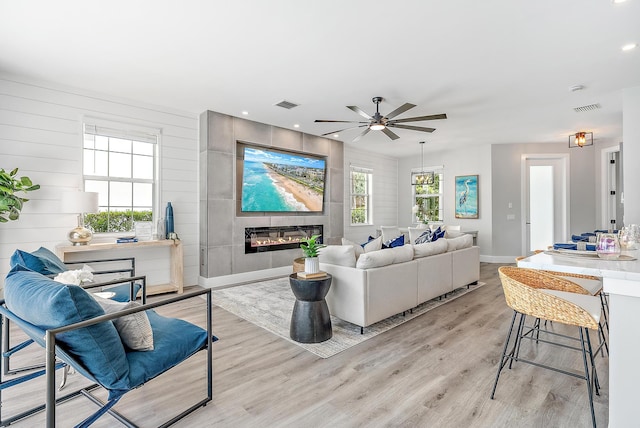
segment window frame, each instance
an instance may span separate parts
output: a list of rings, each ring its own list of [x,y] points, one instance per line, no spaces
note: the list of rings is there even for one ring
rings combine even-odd
[[[438,185],[438,193],[430,193],[418,194],[416,193],[417,187],[423,185],[415,184],[411,184],[412,204],[412,222],[419,224],[424,222],[418,217],[418,212],[414,212],[414,207],[418,206],[418,198],[425,199],[438,198],[438,219],[429,218],[428,223],[442,223],[444,220],[444,167],[442,166],[430,166],[432,167],[416,168],[411,169],[410,184],[415,182],[414,176],[429,171],[434,173],[434,178],[438,177],[433,181],[437,181]]]
[[[111,207],[124,207],[133,211],[138,206],[134,205],[135,193],[135,184],[151,184],[151,205],[152,217],[151,221],[154,226],[154,230],[160,216],[160,168],[159,168],[161,133],[161,129],[96,119],[84,119],[82,124],[81,135],[82,143],[81,150],[82,186],[85,191],[87,181],[103,181],[107,183],[107,201],[100,199],[100,212],[112,211]],[[132,141],[131,150],[128,154],[131,161],[131,177],[110,176],[109,165],[107,164],[107,175],[85,174],[85,162],[86,154],[85,139],[87,135],[100,136],[104,137]],[[131,206],[127,208],[123,205],[113,205],[110,197],[111,183],[132,183]],[[151,157],[152,169],[152,178],[134,178],[134,159],[136,155]],[[151,155],[139,154],[134,153],[133,142],[152,143],[153,151]],[[131,229],[127,231],[120,231],[94,232],[94,236],[111,236],[125,233],[129,234],[135,231],[135,221],[132,218]],[[107,150],[98,150],[107,153],[107,162],[110,153],[122,153],[107,146]],[[98,151],[94,148],[89,150]]]
[[[373,169],[369,168],[352,165],[350,165],[349,174],[349,218],[351,226],[368,226],[373,225],[373,212],[372,208],[373,186]],[[364,222],[358,223],[353,223],[353,212],[360,208],[354,205],[357,197],[363,197],[366,199],[365,218]],[[365,183],[366,190],[365,193],[355,193],[353,184],[354,178],[354,173],[358,173],[365,174],[366,185]]]

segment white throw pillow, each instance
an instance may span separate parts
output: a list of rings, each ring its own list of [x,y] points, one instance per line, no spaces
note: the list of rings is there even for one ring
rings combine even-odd
[[[461,235],[463,236],[450,239],[445,239],[448,246],[447,251],[454,251],[460,249],[471,247],[473,244],[473,236],[468,234]]]
[[[394,252],[389,249],[383,249],[381,250],[366,252],[359,257],[355,267],[361,269],[366,269],[385,266],[393,264],[394,260]]]
[[[422,235],[422,233],[424,233],[426,229],[426,227],[410,227],[408,228],[409,234],[409,239],[411,244],[415,244],[416,239]]]
[[[382,243],[387,243],[396,238],[402,234],[397,226],[380,226],[382,238]]]
[[[382,236],[379,237],[374,239],[365,244],[363,248],[365,254],[366,253],[381,250],[382,248],[382,242],[383,244]]]
[[[436,241],[413,245],[414,257],[417,258],[429,256],[443,253],[447,252],[448,248],[448,240],[444,239],[438,239]]]
[[[352,245],[330,245],[319,249],[318,253],[319,261],[322,263],[351,267],[356,267],[356,260],[354,248]]]
[[[147,314],[143,311],[112,320],[120,336],[122,343],[130,349],[138,351],[150,351],[154,349],[153,336],[153,332]],[[119,302],[112,300],[93,295],[92,296],[100,305],[106,314],[110,314],[142,305],[136,301],[123,302]]]
[[[445,231],[445,238],[451,239],[452,238],[456,238],[461,236],[465,234],[464,233],[459,231],[451,230],[448,229],[448,227]]]
[[[342,238],[342,245],[349,245],[353,246],[353,247],[355,254],[356,259],[362,254],[364,253],[364,249],[361,245],[349,240]]]
[[[414,253],[412,245],[405,245],[396,247],[388,249],[385,250],[393,253],[394,257],[393,263],[401,263],[409,261],[413,259]]]
[[[443,227],[446,231],[459,231],[461,230],[461,226],[459,225],[447,225]]]

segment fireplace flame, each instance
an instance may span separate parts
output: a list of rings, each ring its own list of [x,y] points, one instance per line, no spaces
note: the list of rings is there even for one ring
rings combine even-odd
[[[287,244],[302,242],[300,241],[306,237],[304,236],[297,236],[293,237],[289,235],[286,239],[281,237],[276,239],[266,237],[258,239],[259,238],[251,238],[251,246],[254,247]]]

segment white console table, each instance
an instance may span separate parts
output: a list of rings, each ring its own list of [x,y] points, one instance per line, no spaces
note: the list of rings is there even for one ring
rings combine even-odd
[[[128,250],[142,251],[149,248],[169,247],[170,251],[170,283],[150,286],[148,288],[147,294],[157,294],[171,292],[176,292],[180,294],[183,292],[183,247],[180,240],[154,240],[150,241],[142,241],[130,243],[99,243],[75,246],[71,245],[60,245],[56,246],[56,253],[63,262],[69,262],[72,254],[84,253],[98,251],[107,251],[112,250],[116,251],[130,249]]]
[[[636,426],[638,420],[637,411],[638,406],[637,387],[640,383],[640,369],[637,363],[637,357],[640,352],[640,342],[636,328],[640,323],[640,259],[640,250],[622,252],[634,257],[638,260],[607,261],[596,258],[586,258],[540,253],[518,261],[518,266],[531,268],[599,276],[603,278],[603,291],[609,294],[609,352],[609,427]]]

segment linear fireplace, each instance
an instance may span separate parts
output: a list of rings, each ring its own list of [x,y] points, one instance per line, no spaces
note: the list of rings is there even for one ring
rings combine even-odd
[[[269,251],[275,251],[295,248],[299,248],[300,241],[313,235],[320,235],[319,243],[322,243],[323,225],[300,225],[298,226],[287,226],[259,227],[245,228],[245,254]]]

